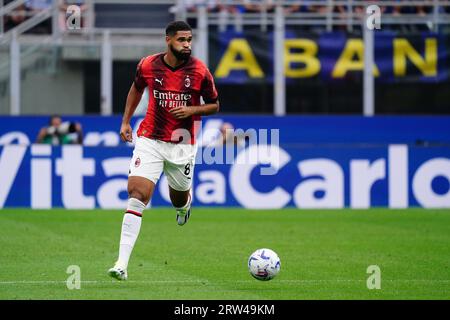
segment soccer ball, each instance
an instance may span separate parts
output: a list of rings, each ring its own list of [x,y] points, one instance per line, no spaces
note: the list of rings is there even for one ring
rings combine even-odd
[[[281,263],[279,258],[277,254],[273,250],[265,248],[257,250],[251,254],[248,260],[248,268],[251,275],[255,278],[259,280],[265,281],[273,279],[280,271]]]

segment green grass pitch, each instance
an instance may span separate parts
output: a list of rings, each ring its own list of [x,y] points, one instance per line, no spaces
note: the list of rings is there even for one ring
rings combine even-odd
[[[43,210],[5,209],[0,211],[0,299],[195,299],[255,300],[268,299],[450,299],[450,211],[414,209],[402,210],[373,209],[369,210],[308,210],[290,209],[261,211],[230,208],[194,208],[189,223],[182,227],[176,224],[174,209],[155,208],[145,211],[141,231],[128,267],[129,281],[121,282],[109,278],[106,273],[116,260],[123,212],[119,210]],[[274,280],[264,282],[253,279],[247,271],[247,260],[252,251],[263,247],[272,248],[281,257],[281,272]],[[70,290],[66,286],[67,268],[71,265],[78,265],[81,271],[81,288]],[[368,290],[367,285],[369,265],[378,265],[381,271],[381,289]]]

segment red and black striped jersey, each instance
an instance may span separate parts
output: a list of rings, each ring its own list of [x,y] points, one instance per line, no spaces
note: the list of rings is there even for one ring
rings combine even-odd
[[[213,103],[217,101],[218,95],[212,75],[204,63],[198,59],[191,57],[182,64],[175,68],[168,65],[163,58],[165,53],[160,53],[143,58],[138,64],[134,82],[135,88],[141,92],[147,87],[149,91],[149,98],[147,111],[144,119],[141,123],[137,132],[137,136],[142,136],[153,139],[169,142],[178,143],[180,142],[194,144],[197,129],[200,124],[200,116],[196,115],[183,119],[175,119],[169,111],[169,109],[179,106],[196,106],[201,104],[200,97],[202,97],[205,103]],[[190,140],[185,139],[188,131]]]

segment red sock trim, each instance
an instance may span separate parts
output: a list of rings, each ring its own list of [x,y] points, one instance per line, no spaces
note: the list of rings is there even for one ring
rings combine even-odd
[[[125,213],[127,213],[132,214],[137,216],[142,217],[142,213],[139,213],[139,212],[127,209]]]

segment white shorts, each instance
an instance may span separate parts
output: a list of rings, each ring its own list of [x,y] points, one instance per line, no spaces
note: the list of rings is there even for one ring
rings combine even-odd
[[[135,146],[129,169],[129,176],[138,176],[146,178],[156,184],[163,172],[167,177],[169,186],[178,191],[186,191],[190,189],[192,185],[192,180],[196,154],[197,150],[197,145],[185,144],[177,144],[156,140],[150,139],[143,137],[138,137]]]

